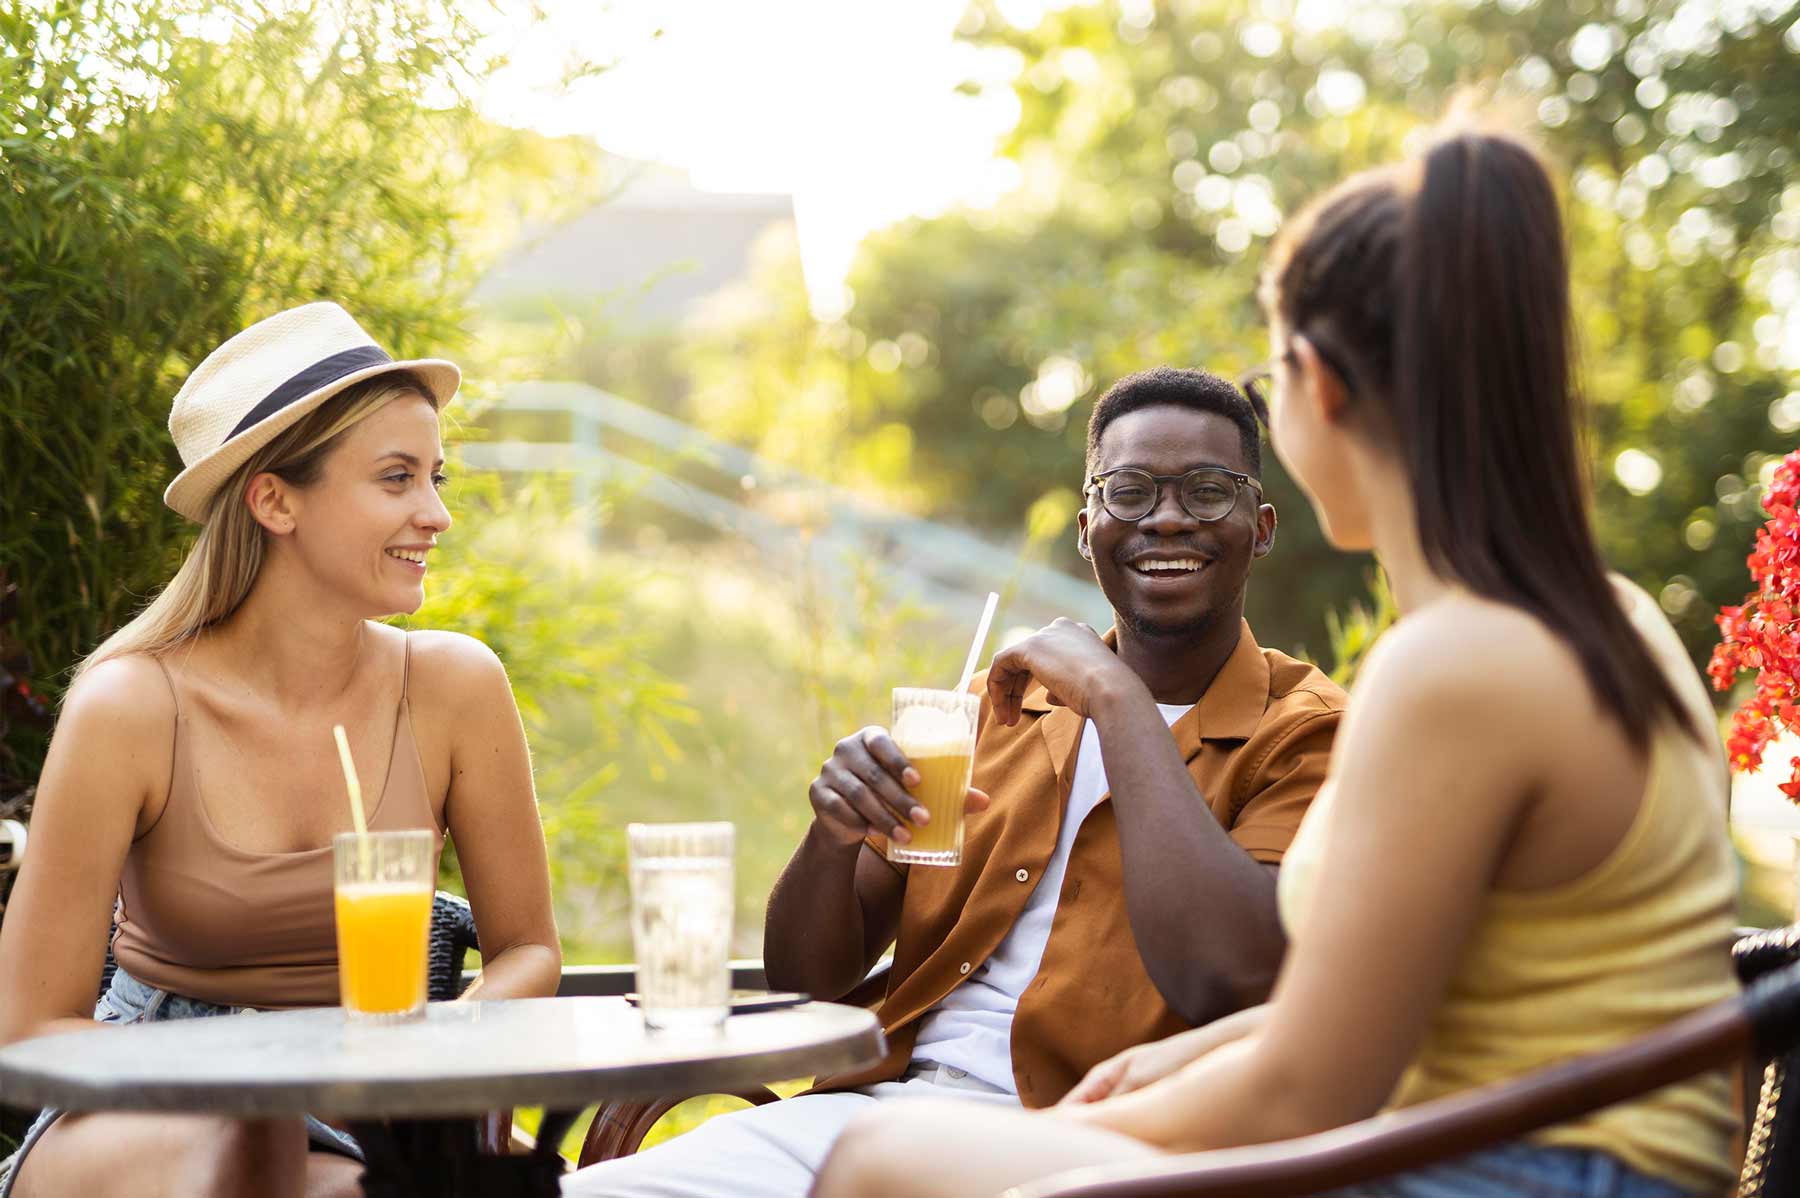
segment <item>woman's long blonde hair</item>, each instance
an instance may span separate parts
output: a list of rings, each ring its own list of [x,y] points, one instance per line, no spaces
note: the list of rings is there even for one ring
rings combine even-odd
[[[395,399],[416,394],[437,407],[437,398],[427,383],[412,371],[394,371],[355,384],[304,416],[249,458],[214,494],[197,537],[176,574],[151,603],[111,635],[76,667],[70,687],[101,662],[137,653],[158,657],[189,641],[205,629],[231,616],[249,595],[263,565],[267,535],[244,502],[245,487],[256,474],[270,472],[291,485],[303,487],[316,481],[324,462],[344,433]]]

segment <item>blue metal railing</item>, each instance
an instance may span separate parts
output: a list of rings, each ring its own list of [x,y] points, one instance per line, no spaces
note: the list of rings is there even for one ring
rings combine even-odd
[[[498,406],[501,412],[567,413],[570,439],[563,442],[498,441],[469,443],[463,453],[471,465],[513,472],[553,471],[570,475],[575,503],[587,504],[603,484],[615,487],[771,553],[791,554],[828,576],[843,575],[859,561],[878,565],[885,583],[922,603],[961,617],[989,590],[1009,591],[1008,612],[1011,619],[1042,622],[1062,613],[1105,628],[1112,613],[1095,585],[1021,558],[1018,550],[939,523],[898,513],[718,439],[681,421],[580,382],[529,382],[508,388]],[[607,447],[608,430],[650,448],[681,475]],[[773,515],[769,496],[801,495],[811,518],[804,527]]]

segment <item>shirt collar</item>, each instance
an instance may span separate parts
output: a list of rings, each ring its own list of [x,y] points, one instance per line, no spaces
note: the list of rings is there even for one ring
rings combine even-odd
[[[1193,710],[1183,715],[1171,728],[1186,757],[1190,746],[1197,751],[1199,740],[1249,739],[1267,708],[1270,674],[1268,663],[1246,621],[1240,621],[1240,635],[1233,651]],[[1073,714],[1048,702],[1046,687],[1034,683],[1020,700],[1023,712]],[[1108,647],[1117,650],[1117,629],[1112,627],[1102,636]]]

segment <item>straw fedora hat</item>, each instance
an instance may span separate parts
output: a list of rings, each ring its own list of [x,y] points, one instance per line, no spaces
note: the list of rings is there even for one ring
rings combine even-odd
[[[187,378],[172,405],[168,428],[185,467],[164,492],[167,505],[190,520],[203,521],[216,490],[259,449],[332,396],[365,379],[400,370],[416,372],[430,385],[440,408],[456,394],[461,378],[459,367],[441,359],[394,360],[338,304],[317,301],[281,312],[244,329],[209,354]]]

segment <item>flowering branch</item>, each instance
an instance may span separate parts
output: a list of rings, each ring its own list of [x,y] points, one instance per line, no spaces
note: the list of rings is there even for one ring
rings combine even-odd
[[[1741,671],[1756,670],[1756,692],[1735,713],[1727,747],[1731,769],[1740,773],[1758,770],[1766,747],[1784,730],[1800,730],[1800,619],[1795,610],[1800,601],[1800,517],[1795,508],[1800,499],[1800,450],[1784,458],[1762,503],[1769,516],[1747,561],[1755,587],[1740,606],[1724,606],[1716,618],[1722,641],[1714,650],[1708,672],[1715,689],[1727,690]],[[1792,759],[1790,779],[1779,787],[1790,799],[1800,804],[1800,755]]]

